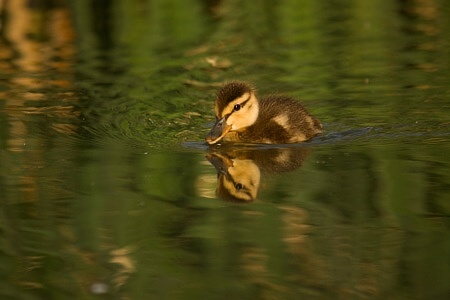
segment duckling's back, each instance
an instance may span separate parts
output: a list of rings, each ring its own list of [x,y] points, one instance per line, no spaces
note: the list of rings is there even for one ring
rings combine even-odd
[[[243,142],[256,143],[261,143],[282,144],[303,142],[308,140],[322,132],[322,125],[318,120],[311,116],[304,106],[297,101],[287,96],[279,95],[271,95],[259,100],[259,114],[256,122],[245,130],[239,134]]]

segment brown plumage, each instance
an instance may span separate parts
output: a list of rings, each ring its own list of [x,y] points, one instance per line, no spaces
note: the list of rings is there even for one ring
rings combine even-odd
[[[222,140],[226,141],[248,143],[282,144],[303,142],[308,140],[322,132],[322,126],[319,121],[310,115],[303,105],[291,97],[280,95],[270,95],[258,100],[254,89],[248,83],[235,81],[226,84],[218,91],[215,105],[216,123],[206,138],[206,141],[210,144],[214,144]]]

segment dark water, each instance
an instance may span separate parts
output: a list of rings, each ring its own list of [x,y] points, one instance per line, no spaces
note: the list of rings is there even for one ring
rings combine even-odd
[[[86,1],[36,1],[17,0],[0,2],[0,299],[450,299],[450,17],[450,4],[445,0],[315,1]],[[286,146],[224,146],[209,148],[202,141],[213,120],[213,100],[217,84],[230,79],[251,80],[261,93],[281,92],[298,97],[324,125],[326,133],[305,144]],[[238,202],[226,185],[226,171],[240,173],[243,186],[254,183],[247,193],[253,201]]]

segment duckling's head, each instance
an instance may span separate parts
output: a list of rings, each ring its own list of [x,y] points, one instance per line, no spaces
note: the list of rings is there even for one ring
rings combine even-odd
[[[255,123],[259,112],[259,105],[253,87],[246,83],[237,81],[227,83],[218,91],[215,105],[216,123],[207,136],[206,141],[210,144],[214,144],[220,141],[228,132],[241,131]]]

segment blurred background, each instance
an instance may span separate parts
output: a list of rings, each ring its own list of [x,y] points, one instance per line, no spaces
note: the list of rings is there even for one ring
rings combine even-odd
[[[0,299],[446,299],[450,298],[450,84],[450,2],[443,0],[295,1],[181,0],[0,0]],[[292,147],[228,148],[211,149],[202,142],[214,119],[213,103],[216,89],[226,80],[248,80],[256,86],[259,94],[282,93],[296,97],[324,124],[324,134],[305,144]],[[256,197],[249,203],[240,203],[221,196],[217,171],[205,156],[243,163],[258,171]]]

